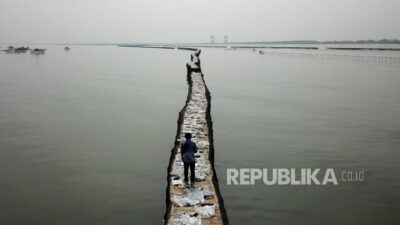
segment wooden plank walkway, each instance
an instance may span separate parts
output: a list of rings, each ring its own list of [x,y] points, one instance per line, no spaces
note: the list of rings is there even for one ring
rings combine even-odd
[[[210,96],[201,71],[199,55],[201,54],[199,50],[191,55],[191,62],[187,64],[188,72],[187,77],[189,85],[189,91],[186,104],[180,114],[180,118],[178,121],[178,130],[177,139],[171,157],[168,172],[167,205],[167,210],[165,216],[165,225],[202,224],[208,224],[212,225],[221,224],[228,224],[228,222],[221,195],[220,195],[213,163],[213,150],[212,123],[210,113]],[[192,133],[192,139],[198,147],[198,153],[196,153],[196,182],[194,187],[189,187],[184,185],[183,164],[180,151],[180,145],[185,139],[184,137],[185,133]]]

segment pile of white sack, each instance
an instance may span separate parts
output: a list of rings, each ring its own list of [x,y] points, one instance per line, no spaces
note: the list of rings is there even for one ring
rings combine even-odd
[[[208,149],[210,144],[208,140],[207,123],[206,119],[207,101],[205,92],[206,88],[201,73],[191,72],[192,87],[190,99],[187,104],[181,131],[180,137],[177,141],[184,142],[184,133],[191,133],[193,142],[198,146],[198,151],[195,155],[196,160],[195,165],[196,182],[205,181],[210,174],[211,166],[208,156]],[[187,213],[179,213],[171,216],[172,225],[201,225],[201,219],[211,218],[215,216],[218,205],[205,203],[205,199],[211,199],[215,197],[210,184],[203,184],[199,187],[189,187],[184,184],[184,164],[182,163],[180,146],[175,157],[173,167],[170,173],[172,185],[184,190],[184,194],[174,193],[171,198],[172,204],[177,207],[193,206],[193,212]],[[193,59],[190,65],[193,68],[199,68],[195,64],[199,60],[195,54],[191,54]]]

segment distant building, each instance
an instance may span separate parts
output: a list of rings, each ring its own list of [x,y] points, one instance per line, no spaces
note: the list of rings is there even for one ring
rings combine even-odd
[[[215,39],[213,35],[211,35],[210,39],[210,43],[213,44],[215,43]]]
[[[228,42],[228,36],[226,34],[224,37],[224,43],[227,44]]]

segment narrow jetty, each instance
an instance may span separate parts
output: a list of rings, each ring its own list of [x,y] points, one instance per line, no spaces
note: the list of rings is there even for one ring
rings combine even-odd
[[[201,51],[197,50],[191,56],[191,60],[187,65],[187,81],[189,86],[187,99],[184,107],[179,113],[178,125],[175,143],[171,153],[167,179],[168,183],[166,193],[166,211],[164,217],[164,225],[183,225],[218,224],[229,224],[222,197],[219,190],[217,178],[214,167],[214,157],[213,134],[212,121],[210,112],[211,108],[211,98],[210,93],[205,83],[204,76],[201,71],[199,55]],[[194,187],[188,187],[183,183],[184,175],[184,171],[180,151],[180,144],[185,140],[184,133],[192,133],[192,140],[198,145],[198,151],[195,156],[196,158],[195,168],[196,174],[196,183]]]

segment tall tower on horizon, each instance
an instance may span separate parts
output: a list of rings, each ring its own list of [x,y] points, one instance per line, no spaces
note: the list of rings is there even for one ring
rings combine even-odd
[[[227,44],[228,42],[228,36],[226,34],[224,37],[224,43]]]
[[[215,40],[214,35],[211,35],[210,38],[210,43],[213,44],[215,43]]]

